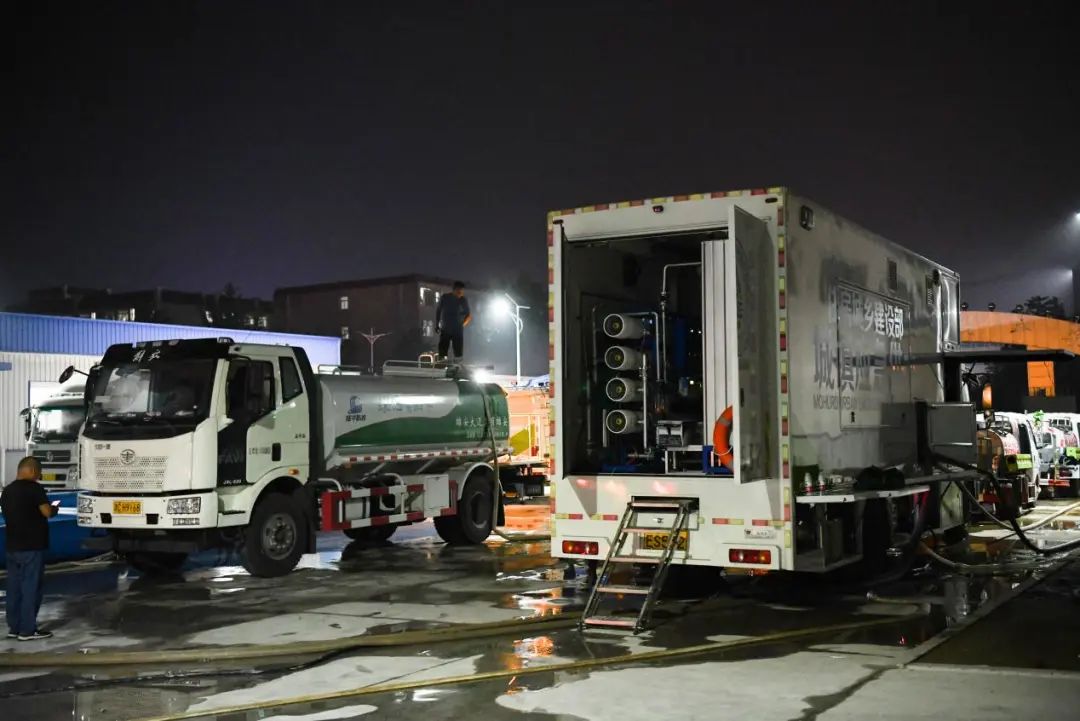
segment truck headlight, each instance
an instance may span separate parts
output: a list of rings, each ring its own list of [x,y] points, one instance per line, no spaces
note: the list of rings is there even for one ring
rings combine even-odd
[[[168,499],[166,513],[168,514],[198,514],[201,510],[201,497],[195,497],[193,498],[184,498]]]
[[[80,495],[77,499],[78,505],[78,514],[93,514],[93,499],[92,497]]]

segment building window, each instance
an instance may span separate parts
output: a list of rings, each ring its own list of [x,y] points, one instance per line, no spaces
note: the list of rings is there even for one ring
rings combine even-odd
[[[422,320],[422,331],[424,337],[432,337],[435,335],[434,324],[434,320]]]
[[[258,327],[262,328],[264,329],[268,327],[268,318],[265,314],[258,317]]]
[[[420,304],[426,306],[432,306],[438,304],[438,294],[434,289],[422,286],[420,288]]]
[[[135,317],[134,308],[126,310],[122,309],[116,311],[116,320],[121,321],[134,321]]]
[[[349,310],[349,300],[348,296],[341,296],[339,300],[339,305],[341,310]]]
[[[341,338],[344,340],[349,340],[350,336],[350,330],[348,326],[341,326]]]
[[[255,322],[254,316],[251,314],[246,314],[244,321],[246,326],[250,327],[254,326]]]

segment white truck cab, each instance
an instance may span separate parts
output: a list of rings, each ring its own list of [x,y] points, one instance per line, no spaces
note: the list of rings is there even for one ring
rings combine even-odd
[[[85,419],[84,388],[82,383],[64,385],[60,390],[21,412],[25,422],[26,454],[38,459],[42,467],[41,483],[50,490],[75,489],[78,475],[78,464],[77,441],[80,429]]]

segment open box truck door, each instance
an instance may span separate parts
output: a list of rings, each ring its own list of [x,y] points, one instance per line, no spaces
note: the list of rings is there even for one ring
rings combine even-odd
[[[777,257],[776,247],[765,223],[736,205],[729,209],[729,240],[726,244],[730,262],[728,284],[735,288],[735,307],[728,307],[727,326],[736,328],[736,342],[729,352],[729,387],[738,400],[734,409],[735,424],[731,444],[736,448],[737,478],[742,483],[779,478],[778,419],[780,408],[776,405],[778,380],[777,339],[783,337],[782,330],[777,327],[775,262]]]

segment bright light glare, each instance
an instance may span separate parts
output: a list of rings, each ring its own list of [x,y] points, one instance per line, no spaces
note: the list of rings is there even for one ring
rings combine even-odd
[[[493,376],[491,371],[487,369],[482,368],[474,370],[473,375],[474,380],[479,383],[487,383],[491,381]]]
[[[508,299],[499,297],[492,302],[492,310],[497,314],[501,316],[509,315],[511,312],[511,307]]]

